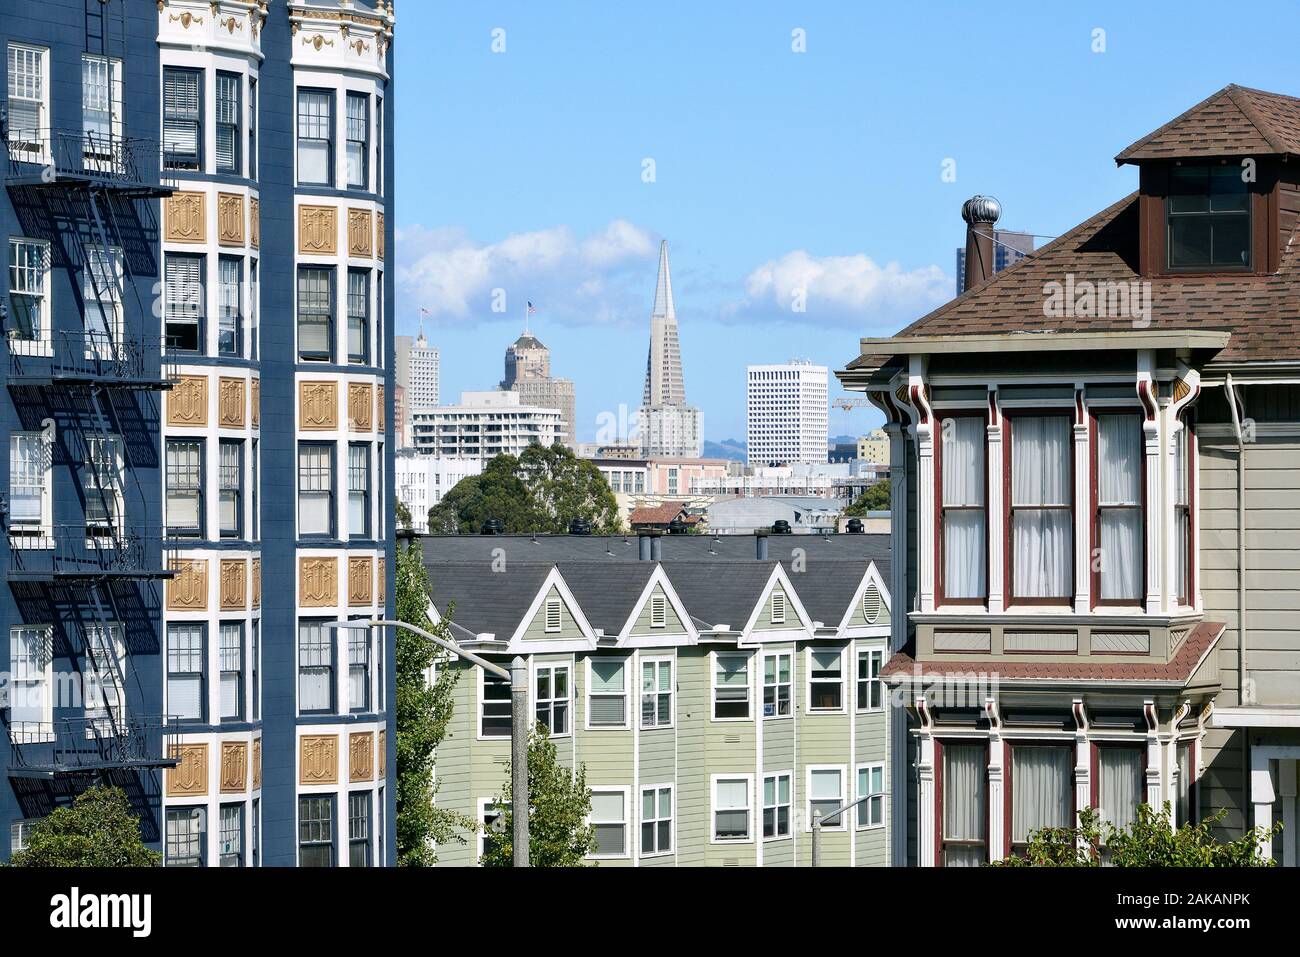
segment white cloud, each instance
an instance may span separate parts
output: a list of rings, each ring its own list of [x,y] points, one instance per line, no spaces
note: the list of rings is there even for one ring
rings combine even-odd
[[[937,264],[906,271],[895,261],[882,266],[864,254],[818,257],[797,249],[757,267],[745,279],[745,298],[723,305],[722,318],[735,321],[769,320],[843,325],[892,331],[948,300],[953,294],[953,281]]]
[[[566,225],[510,235],[496,243],[477,243],[463,229],[414,226],[397,231],[397,284],[404,312],[411,313],[423,305],[436,319],[479,321],[493,317],[493,290],[505,290],[505,316],[522,316],[526,301],[532,300],[543,317],[567,323],[606,322],[638,318],[648,310],[654,279],[656,240],[647,230],[624,220],[613,220],[602,229],[578,238]]]

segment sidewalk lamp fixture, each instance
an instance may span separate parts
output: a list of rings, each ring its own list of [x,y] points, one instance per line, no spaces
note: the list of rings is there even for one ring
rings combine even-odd
[[[374,629],[388,627],[404,629],[431,641],[449,652],[511,683],[511,766],[513,838],[513,866],[529,867],[529,826],[528,817],[529,801],[528,778],[528,672],[526,660],[521,656],[514,657],[508,670],[431,633],[402,621],[390,620],[354,620],[327,623],[325,627],[332,630]]]

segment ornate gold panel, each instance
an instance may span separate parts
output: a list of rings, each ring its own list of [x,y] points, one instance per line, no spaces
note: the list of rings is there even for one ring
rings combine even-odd
[[[260,377],[253,377],[250,381],[250,394],[251,398],[250,405],[251,406],[250,413],[252,427],[256,428],[260,427]]]
[[[207,426],[208,408],[208,380],[206,376],[198,375],[186,375],[180,377],[168,392],[167,399],[167,422],[168,426],[193,427],[203,427]]]
[[[385,247],[386,243],[385,226],[385,213],[379,212],[377,215],[377,240],[378,258],[382,260],[386,257]]]
[[[246,380],[241,377],[219,377],[218,409],[218,426],[224,428],[244,428],[246,424]]]
[[[247,606],[247,561],[243,559],[221,559],[220,564],[220,610],[244,610]]]
[[[349,734],[350,783],[371,781],[374,777],[374,767],[373,754],[374,736],[372,732],[357,732]]]
[[[307,735],[300,738],[300,785],[326,784],[336,784],[338,780],[338,735]]]
[[[252,558],[252,608],[260,608],[261,602],[261,558]]]
[[[338,604],[338,559],[334,557],[301,557],[299,561],[299,606],[312,608],[332,607]]]
[[[179,761],[174,768],[167,769],[166,782],[166,796],[199,796],[206,795],[208,791],[208,745],[204,743],[172,745],[171,756]]]
[[[378,560],[377,587],[378,602],[382,607],[386,602],[386,558],[381,556]]]
[[[243,246],[245,241],[244,199],[243,194],[219,193],[217,197],[218,221],[218,243],[223,246]]]
[[[374,246],[373,242],[374,230],[371,212],[365,209],[348,209],[348,256],[364,258],[372,258]]]
[[[348,606],[363,606],[372,604],[373,560],[369,557],[350,557],[348,561]]]
[[[381,385],[377,387],[377,406],[376,411],[377,427],[378,431],[382,433],[386,431],[385,387]]]
[[[206,559],[173,560],[170,567],[176,572],[175,576],[166,583],[167,610],[188,611],[203,611],[207,609],[208,600],[208,563]]]
[[[338,383],[334,381],[303,381],[299,383],[300,400],[300,416],[299,429],[306,431],[324,431],[338,429],[337,387]]]
[[[200,244],[206,242],[206,225],[205,194],[201,192],[179,191],[164,199],[164,241],[175,243]]]
[[[244,742],[223,742],[221,746],[220,787],[221,793],[240,793],[246,790],[248,775],[248,745]]]
[[[385,778],[386,774],[386,749],[387,733],[385,729],[381,729],[378,733],[377,752],[378,775],[381,780]]]
[[[352,431],[368,432],[372,430],[373,424],[372,410],[374,406],[372,384],[353,382],[348,385],[348,408],[349,426]]]
[[[307,255],[337,255],[337,218],[338,212],[337,207],[304,205],[299,207],[299,253]]]
[[[250,239],[250,244],[252,248],[256,249],[260,248],[260,200],[255,197],[250,197],[249,225]]]
[[[262,741],[260,737],[256,737],[253,742],[253,756],[252,785],[254,790],[261,788],[262,780]]]

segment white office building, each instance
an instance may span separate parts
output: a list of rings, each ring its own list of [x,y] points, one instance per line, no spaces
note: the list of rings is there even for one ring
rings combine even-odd
[[[422,534],[428,531],[428,510],[441,502],[442,498],[463,479],[480,474],[484,465],[481,459],[473,458],[436,456],[407,449],[395,455],[394,468],[395,496],[408,510],[412,518],[412,530]]]
[[[552,445],[566,440],[561,410],[521,404],[519,392],[492,390],[462,392],[459,404],[429,408],[412,408],[410,415],[415,449],[442,457],[457,457],[486,461],[500,454],[520,455],[530,444]]]
[[[411,336],[395,336],[395,385],[402,390],[404,405],[404,434],[398,438],[402,448],[409,448],[413,443],[411,411],[440,406],[440,353],[438,348],[430,346],[422,330],[420,335],[413,340]]]
[[[795,360],[785,364],[749,365],[747,377],[747,444],[749,465],[763,465],[801,463],[822,464],[827,462],[828,408],[828,368],[805,361]]]

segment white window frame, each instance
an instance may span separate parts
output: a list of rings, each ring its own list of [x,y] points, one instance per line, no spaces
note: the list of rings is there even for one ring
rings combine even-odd
[[[21,724],[37,724],[43,727],[22,729],[22,741],[33,743],[53,740],[53,696],[54,690],[52,664],[53,654],[53,626],[42,624],[16,624],[11,626],[9,651],[11,696],[20,693],[21,689],[38,686],[42,689],[41,714],[38,722],[14,722],[14,702],[12,696],[7,702],[11,727]],[[28,633],[41,642],[43,659],[38,669],[25,678],[20,676],[19,670],[15,665],[17,658],[14,650],[19,642],[24,640],[22,633]]]
[[[751,663],[754,656],[747,652],[711,652],[709,661],[710,671],[710,721],[721,723],[736,723],[753,721],[754,715],[753,670]],[[745,661],[748,713],[743,717],[717,717],[716,712],[718,684],[717,677],[719,662],[721,658],[735,658]]]
[[[621,657],[623,668],[623,680],[621,696],[623,700],[623,711],[624,719],[621,724],[592,724],[590,702],[593,697],[618,697],[617,693],[593,692],[593,683],[592,664],[596,661],[609,661],[616,660],[616,656],[590,656],[586,658],[586,665],[584,695],[584,729],[590,731],[607,731],[630,730],[632,720],[628,686],[633,656]]]
[[[548,634],[560,633],[563,629],[563,603],[560,597],[547,597],[544,604],[544,632]],[[552,612],[554,612],[555,625],[552,625]]]
[[[710,792],[709,840],[710,844],[733,845],[753,843],[755,831],[754,820],[754,774],[719,773],[711,775]],[[717,837],[716,816],[719,811],[740,810],[740,807],[719,807],[718,798],[718,784],[725,782],[731,782],[743,781],[746,785],[747,804],[744,808],[747,815],[747,835],[742,838],[721,838]]]
[[[854,687],[854,705],[857,713],[882,713],[885,709],[887,689],[879,676],[884,667],[885,652],[883,647],[858,648],[855,658]],[[871,685],[880,686],[880,707],[871,707]],[[858,706],[858,692],[863,683],[868,686],[866,707]],[[860,678],[860,663],[865,657],[868,661],[868,679]],[[873,669],[871,664],[873,660],[877,663]]]
[[[654,629],[662,629],[666,628],[667,599],[663,593],[656,593],[651,596],[650,601],[650,627]]]
[[[795,828],[795,824],[793,811],[795,798],[794,778],[791,770],[764,773],[762,777],[763,795],[761,799],[761,812],[765,816],[768,809],[775,811],[784,806],[787,810],[786,832],[782,833],[776,833],[771,836],[763,835],[764,842],[771,842],[792,839]],[[789,791],[788,800],[784,803],[780,801],[779,788],[779,783],[782,778],[787,780]],[[774,781],[775,803],[770,805],[766,801],[766,783],[770,780]],[[774,812],[774,830],[778,825],[778,817]]]
[[[102,721],[106,719],[110,711],[120,734],[124,729],[126,718],[126,671],[127,664],[124,625],[120,622],[110,622],[104,625],[93,624],[86,626],[98,633],[106,634],[118,663],[123,670],[112,677],[116,701],[109,701],[109,696],[104,694],[104,676],[92,662],[88,652],[85,663],[88,673],[83,679],[88,683],[94,682],[94,686],[85,689],[86,715],[88,719]],[[92,708],[92,693],[101,703],[96,707]],[[93,640],[89,631],[86,636],[87,649]],[[105,662],[111,669],[113,662]]]
[[[537,715],[538,708],[544,701],[547,705],[549,718],[547,726],[551,738],[567,738],[573,735],[573,687],[574,669],[571,661],[538,661],[534,659],[530,684],[530,720],[540,724]],[[554,722],[554,707],[557,702],[562,703],[566,706],[566,729],[562,732],[556,732],[550,727]],[[549,672],[550,698],[539,698],[537,685],[539,677],[543,671]],[[555,674],[558,670],[566,672],[566,693],[564,697],[555,697]]]
[[[639,667],[641,686],[638,698],[638,720],[642,730],[657,730],[671,728],[675,725],[676,691],[676,675],[675,660],[671,655],[641,656]],[[658,721],[658,697],[666,693],[669,699],[669,710],[667,722]],[[644,673],[647,665],[653,666],[655,679],[654,690],[647,692],[644,687]],[[655,698],[654,719],[650,723],[646,722],[644,709],[646,696]],[[667,666],[669,678],[669,687],[667,692],[659,691],[660,668]]]
[[[43,479],[41,485],[41,517],[39,525],[27,522],[18,522],[11,513],[9,519],[9,541],[11,549],[52,548],[52,442],[45,432],[14,432],[10,434],[9,451],[10,456],[9,491],[11,502],[13,494],[13,469],[14,443],[16,439],[37,439],[43,454]]]
[[[652,858],[669,856],[676,852],[676,794],[674,785],[670,783],[651,785],[643,785],[640,789],[640,801],[638,805],[639,819],[638,823],[641,828],[638,832],[638,850],[640,858]],[[647,852],[644,847],[643,832],[645,824],[653,824],[656,837],[656,850]],[[657,846],[658,825],[665,821],[669,823],[668,847],[662,849]],[[659,816],[659,804],[660,794],[663,790],[669,793],[669,814],[667,818]],[[647,792],[654,795],[655,816],[648,818],[644,816],[644,803]]]
[[[486,702],[485,694],[486,678],[486,673],[484,669],[475,667],[477,687],[477,705],[475,709],[475,731],[476,739],[482,741],[500,741],[509,742],[511,734],[495,735],[483,735],[483,727],[484,709]]]
[[[887,806],[885,798],[888,793],[884,762],[859,763],[855,769],[854,777],[855,799],[860,800],[870,795],[870,799],[857,805],[853,810],[855,818],[855,830],[879,830],[886,827]],[[858,790],[863,770],[869,773],[879,770],[881,778],[881,790],[863,793]],[[879,807],[879,823],[863,823],[864,811],[875,806]]]
[[[793,689],[795,664],[795,653],[791,651],[773,651],[763,653],[760,680],[763,693],[760,704],[764,712],[762,716],[764,720],[781,720],[793,718],[794,714],[794,693]],[[789,711],[785,714],[774,713],[770,715],[766,714],[766,691],[768,687],[780,688],[783,684],[787,687]],[[769,686],[766,680],[767,672],[766,664],[769,659],[777,659],[777,681]],[[789,659],[789,680],[783,683],[779,679],[779,661],[782,657]],[[777,696],[774,695],[774,710]]]
[[[86,78],[87,68],[92,64],[98,65],[108,86],[106,93],[110,123],[109,131],[110,149],[123,143],[123,100],[122,63],[121,59],[89,53],[82,53],[82,106],[83,162],[86,168],[102,171],[122,172],[122,155],[114,150],[106,157],[95,155],[89,151],[90,140],[85,125],[87,83]]]
[[[597,794],[618,794],[622,803],[622,813],[620,821],[598,819],[589,813],[587,820],[587,825],[593,828],[597,825],[620,825],[623,830],[623,852],[619,854],[599,854],[594,852],[588,855],[588,859],[595,860],[609,860],[626,859],[631,856],[631,847],[629,837],[629,819],[628,808],[629,786],[603,785],[589,787],[593,797]]]
[[[494,798],[480,798],[476,801],[477,815],[476,820],[480,825],[484,824],[489,809],[497,808],[497,817],[510,805],[499,805]],[[475,833],[477,853],[475,857],[474,866],[482,866],[481,859],[485,851],[485,846],[487,826],[480,826]]]
[[[52,356],[51,314],[51,246],[48,241],[20,236],[9,236],[6,266],[8,273],[10,296],[15,294],[37,299],[37,312],[38,334],[30,340],[8,335],[13,329],[6,331],[6,340],[10,354]],[[40,261],[36,267],[15,265],[17,247],[33,247]],[[35,288],[27,287],[19,278],[30,271],[36,276]]]
[[[6,70],[16,51],[35,55],[39,73],[40,88],[37,96],[14,96],[14,83],[7,82],[6,108],[12,124],[11,102],[16,99],[35,103],[37,110],[37,126],[32,132],[36,133],[37,139],[32,145],[40,145],[40,152],[22,153],[22,160],[47,164],[51,163],[50,128],[50,48],[19,42],[8,42],[7,47]],[[26,141],[14,138],[12,126],[9,131],[9,143],[27,146]]]
[[[813,708],[813,651],[828,651],[833,649],[827,648],[820,648],[816,649],[809,647],[805,649],[805,693],[806,713],[817,715],[846,714],[846,674],[845,661],[848,650],[848,646],[837,649],[840,659],[840,708]],[[819,679],[818,683],[829,683],[831,682]]]
[[[813,777],[816,772],[837,772],[839,777],[839,808],[847,803],[847,769],[844,765],[826,764],[811,764],[806,767],[805,778],[805,831],[811,832],[813,819]],[[833,826],[823,823],[820,829],[824,832],[837,832],[847,830],[846,818],[850,812],[846,811],[840,814],[838,824]]]
[[[775,589],[770,596],[770,616],[772,624],[785,624],[787,619],[788,599],[784,592],[779,589]]]
[[[122,355],[123,337],[123,301],[126,293],[125,260],[123,247],[90,244],[85,247],[86,255],[81,278],[86,332],[85,357],[107,359]],[[94,289],[91,277],[97,259],[103,263],[102,270],[108,273],[107,280],[111,287],[106,290],[108,298],[100,298]],[[110,337],[111,343],[101,343],[90,337],[97,332],[91,326],[92,318],[97,323],[104,319],[103,313],[109,314],[102,333]],[[110,307],[103,309],[101,303]]]

